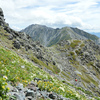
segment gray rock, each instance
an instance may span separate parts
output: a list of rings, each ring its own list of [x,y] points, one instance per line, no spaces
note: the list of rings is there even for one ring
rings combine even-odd
[[[100,62],[97,62],[96,65],[99,69],[100,67]]]
[[[20,42],[21,45],[24,46],[24,42]]]
[[[77,74],[83,75],[82,74],[82,73],[77,70],[77,71],[74,72]]]
[[[26,50],[33,48],[28,44],[26,45],[25,46]]]
[[[2,9],[0,7],[0,16],[4,17],[4,15]]]
[[[59,97],[58,95],[58,100],[69,100],[71,99],[64,98],[61,94]]]
[[[36,86],[38,84],[36,83],[32,81],[31,80],[30,85]]]
[[[24,99],[27,100],[34,100],[34,98],[32,96],[28,96]]]
[[[37,82],[42,80],[39,78],[34,78],[34,82],[36,79]]]
[[[20,91],[23,91],[23,84],[22,83],[17,83],[19,84],[15,87]]]
[[[3,26],[6,24],[5,21],[3,12],[1,8],[0,9],[0,25]]]
[[[88,52],[84,52],[85,59],[87,56],[88,58],[90,54]]]
[[[20,42],[16,40],[13,42],[14,47],[18,49],[20,49]]]
[[[7,94],[11,96],[10,97],[9,100],[25,100],[25,96],[24,93],[16,92],[10,92]],[[14,99],[15,98],[17,99]]]
[[[19,93],[15,93],[14,95],[17,99],[18,100],[24,100],[25,98],[25,96],[23,94]]]
[[[52,93],[50,93],[49,96],[49,98],[53,99],[57,98],[55,97],[57,96]]]
[[[47,91],[41,91],[41,94],[43,98],[48,98]]]
[[[9,35],[8,38],[9,40],[13,40],[13,35]]]
[[[11,92],[13,89],[14,91],[14,87],[12,86],[8,83],[6,87],[9,87]]]
[[[36,93],[37,97],[41,97],[41,95],[40,91],[36,91]]]
[[[92,83],[90,83],[91,88],[95,89],[93,88],[97,87]]]
[[[28,85],[28,87],[27,88],[36,92],[37,89],[38,88],[32,85]]]
[[[35,97],[36,93],[33,91],[28,89],[26,95],[25,94],[26,97],[29,96]]]

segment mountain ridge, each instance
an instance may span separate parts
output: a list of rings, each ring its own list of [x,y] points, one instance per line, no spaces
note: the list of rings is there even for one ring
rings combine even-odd
[[[99,37],[100,39],[100,32],[91,32],[91,34],[93,34]]]
[[[80,40],[85,39],[83,40],[87,39],[90,39],[94,41],[98,44],[100,43],[99,39],[100,38],[96,36],[88,33],[84,31],[77,28],[67,27],[60,28],[56,28],[56,29],[48,27],[44,25],[34,24],[30,25],[29,26],[22,30],[20,31],[23,32],[24,32],[32,37],[34,41],[39,41],[42,45],[47,46],[51,46],[59,42],[64,39],[66,40],[71,39],[76,39]]]

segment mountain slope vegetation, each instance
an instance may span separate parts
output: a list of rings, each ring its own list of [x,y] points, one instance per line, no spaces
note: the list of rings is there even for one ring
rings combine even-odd
[[[2,47],[0,47],[0,67],[1,65],[0,70],[0,74],[7,77],[7,81],[9,81],[13,83],[13,84],[17,84],[15,83],[20,82],[24,84],[25,86],[36,77],[41,78],[42,80],[46,79],[51,80],[45,88],[45,83],[41,82],[43,83],[38,83],[39,86],[40,84],[40,88],[44,90],[52,91],[53,93],[53,91],[66,97],[67,98],[75,99],[76,98],[78,100],[78,99],[82,99],[83,98],[85,100],[86,98],[85,96],[81,95],[76,91],[72,88],[67,85],[66,85],[57,79],[56,77],[52,76],[51,76],[47,73],[41,69],[35,66],[30,62],[28,62],[28,61],[21,58],[15,53],[9,50],[10,49],[5,49]],[[26,68],[21,67],[23,66]],[[1,75],[0,78],[2,78]],[[51,83],[52,85],[52,86],[50,85]],[[40,73],[42,74],[37,74]]]
[[[36,82],[40,90],[57,93],[57,94],[67,98],[70,100],[90,100],[92,99],[99,100],[100,94],[100,65],[100,46],[95,43],[94,41],[90,40],[82,40],[72,39],[68,40],[64,39],[58,42],[55,43],[57,44],[50,47],[45,47],[38,42],[34,41],[30,36],[22,32],[18,32],[11,29],[7,23],[3,20],[0,23],[0,89],[0,93],[2,93],[1,97],[5,100],[6,96],[5,96],[9,89],[5,85],[9,84],[15,87],[18,83],[22,83],[25,88],[29,83],[30,81],[34,81],[34,78],[38,78],[42,80],[38,82]],[[51,81],[47,82],[44,82],[45,79]],[[61,36],[58,36],[58,41],[60,37]],[[67,30],[65,28],[62,32],[62,34],[64,30]],[[77,79],[77,82],[74,80]]]

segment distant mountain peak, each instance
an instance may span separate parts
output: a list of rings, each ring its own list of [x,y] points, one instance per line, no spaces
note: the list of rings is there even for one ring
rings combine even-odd
[[[45,46],[51,46],[61,41],[61,40],[76,39],[80,40],[84,39],[82,40],[89,39],[95,41],[96,41],[97,44],[98,42],[97,43],[98,39],[100,38],[96,37],[98,36],[92,35],[84,31],[77,28],[69,27],[64,27],[60,29],[58,28],[54,29],[46,26],[45,25],[33,24],[29,26],[22,30],[20,31],[24,32],[32,37],[34,41],[40,41],[41,44]]]

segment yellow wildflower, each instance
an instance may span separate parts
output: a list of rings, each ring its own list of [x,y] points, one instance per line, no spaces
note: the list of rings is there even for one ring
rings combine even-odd
[[[3,78],[4,81],[7,79]]]
[[[45,85],[47,85],[46,83]]]
[[[2,86],[3,89],[5,89],[5,86]]]
[[[6,71],[9,72],[9,70]]]
[[[41,82],[40,79],[37,83],[39,84]]]
[[[50,84],[51,87],[53,84]]]
[[[5,82],[5,85],[7,85],[7,82]]]
[[[29,82],[25,80],[24,82],[26,83]]]
[[[8,88],[7,86],[7,90],[10,90],[9,86]]]

